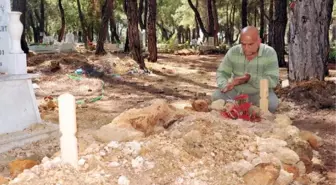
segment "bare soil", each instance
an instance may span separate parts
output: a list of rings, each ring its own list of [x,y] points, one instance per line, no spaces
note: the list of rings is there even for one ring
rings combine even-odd
[[[217,67],[224,55],[197,55],[181,56],[166,54],[160,54],[156,63],[145,63],[152,73],[144,74],[138,70],[134,61],[126,54],[116,54],[104,56],[96,56],[88,54],[48,54],[33,56],[28,59],[29,72],[40,73],[40,77],[33,81],[40,87],[35,90],[39,104],[43,104],[45,96],[50,96],[56,99],[59,95],[68,92],[74,95],[77,100],[87,102],[78,105],[77,114],[77,120],[79,137],[88,138],[80,144],[80,150],[85,150],[92,139],[88,135],[102,126],[109,123],[118,115],[128,109],[136,107],[141,107],[154,98],[163,98],[170,101],[183,100],[192,100],[201,96],[206,98],[210,97],[212,92],[216,89],[216,82],[215,75]],[[278,112],[288,114],[293,119],[295,126],[303,130],[308,130],[318,134],[323,139],[325,144],[319,149],[324,165],[314,167],[315,171],[335,171],[336,158],[335,149],[336,130],[335,109],[335,82],[312,82],[304,84],[295,84],[286,89],[276,89],[281,101]],[[42,120],[58,123],[58,113],[56,109],[41,111]],[[81,68],[89,74],[75,75],[74,71]],[[42,154],[51,156],[55,153],[55,148]],[[282,68],[281,73],[282,80],[286,77],[286,70]],[[94,99],[102,95],[100,100]]]

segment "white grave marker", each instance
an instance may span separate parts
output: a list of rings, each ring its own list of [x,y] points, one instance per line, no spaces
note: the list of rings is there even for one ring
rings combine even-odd
[[[10,12],[10,0],[0,0],[0,72],[3,73],[7,73],[7,69],[8,57],[10,46],[11,45],[8,30],[8,20],[9,22],[8,16],[8,12]]]
[[[76,117],[76,110],[75,97],[72,95],[67,93],[62,95],[61,95],[58,100],[59,106],[59,119],[60,131],[62,134],[60,141],[61,151],[61,155],[63,162],[71,164],[73,167],[77,168],[78,166],[78,148],[76,134],[77,130]]]

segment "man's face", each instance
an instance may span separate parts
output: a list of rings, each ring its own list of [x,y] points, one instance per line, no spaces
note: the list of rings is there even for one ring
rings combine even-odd
[[[260,43],[261,43],[260,38],[252,38],[251,36],[247,35],[248,36],[243,35],[240,40],[244,54],[247,57],[256,55],[258,51]]]

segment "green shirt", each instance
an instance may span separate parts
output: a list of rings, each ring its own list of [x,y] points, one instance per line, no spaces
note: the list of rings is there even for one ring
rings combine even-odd
[[[273,48],[265,44],[261,44],[259,48],[258,54],[253,60],[249,61],[245,58],[241,45],[237,45],[229,49],[223,60],[220,64],[217,70],[216,76],[217,84],[219,88],[224,88],[230,79],[238,76],[242,76],[246,73],[249,73],[251,76],[250,80],[246,83],[241,85],[235,86],[235,90],[239,93],[254,94],[259,92],[261,79],[268,79],[269,83],[269,88],[272,89],[276,87],[278,83],[279,79],[279,69],[277,55]]]

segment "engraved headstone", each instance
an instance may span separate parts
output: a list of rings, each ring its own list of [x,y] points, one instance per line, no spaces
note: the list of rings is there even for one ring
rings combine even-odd
[[[1,73],[5,73],[7,72],[7,68],[8,56],[10,48],[10,44],[11,46],[8,30],[8,12],[10,12],[10,0],[0,0],[0,71]]]

